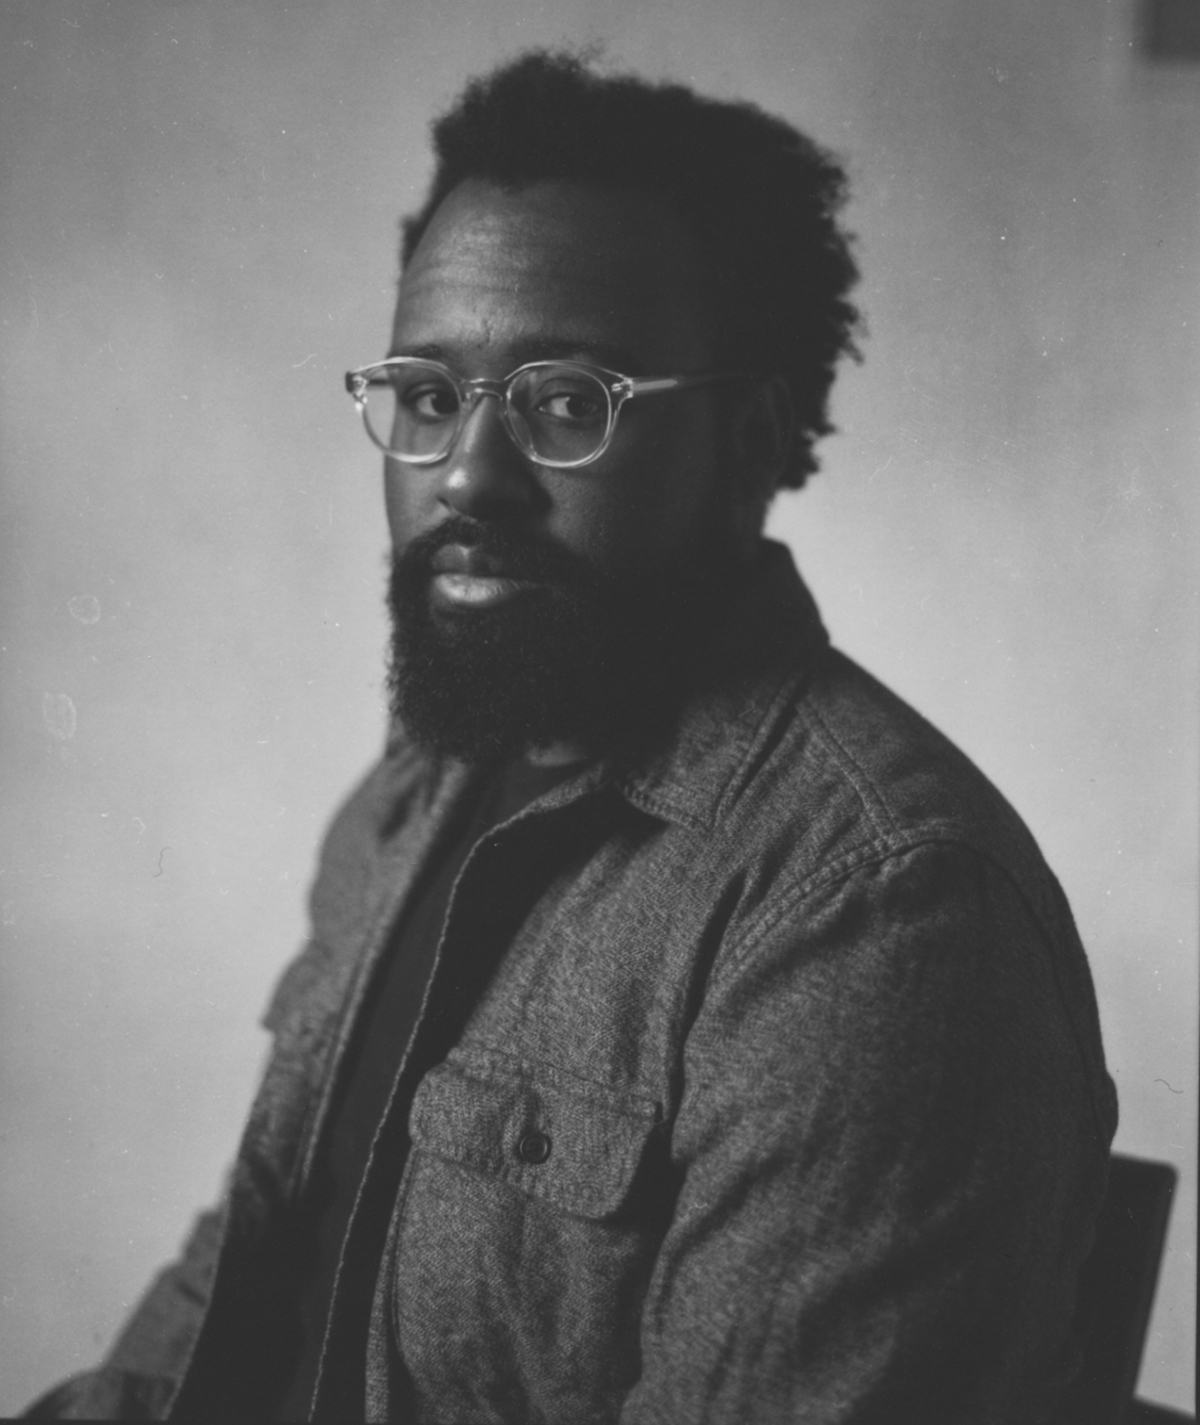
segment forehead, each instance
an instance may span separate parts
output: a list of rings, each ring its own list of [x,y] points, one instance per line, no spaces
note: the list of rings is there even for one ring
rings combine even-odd
[[[586,356],[618,366],[623,361],[631,374],[697,369],[709,360],[712,345],[699,253],[681,218],[654,196],[565,183],[539,183],[515,191],[474,180],[461,184],[441,203],[403,274],[394,329],[394,349],[507,368],[543,356]]]

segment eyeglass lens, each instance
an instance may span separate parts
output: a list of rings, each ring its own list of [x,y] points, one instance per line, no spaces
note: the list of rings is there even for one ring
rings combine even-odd
[[[601,379],[584,369],[570,365],[544,364],[524,370],[510,383],[506,411],[508,426],[517,444],[532,458],[565,465],[586,461],[600,450],[608,433],[611,405],[608,391]],[[367,422],[376,441],[397,456],[418,461],[434,461],[447,453],[456,438],[463,416],[458,390],[439,367],[416,362],[377,367],[366,374],[365,409]]]

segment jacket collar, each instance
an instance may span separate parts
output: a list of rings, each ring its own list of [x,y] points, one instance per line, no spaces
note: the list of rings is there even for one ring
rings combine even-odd
[[[815,666],[829,641],[814,600],[800,577],[788,548],[778,542],[763,540],[757,571],[719,620],[695,688],[669,738],[615,774],[614,783],[629,802],[660,818],[701,829],[712,828],[735,800],[798,687]]]
[[[633,806],[664,820],[700,829],[712,828],[736,798],[781,715],[828,645],[828,637],[816,606],[785,545],[764,538],[756,571],[719,617],[674,726],[652,746],[637,748],[589,764],[579,775],[557,786],[537,804],[548,810],[611,785]],[[396,783],[410,782],[413,757],[424,763],[426,807],[446,806],[476,780],[477,772],[452,759],[427,759],[413,746],[401,727],[392,727],[387,752]]]

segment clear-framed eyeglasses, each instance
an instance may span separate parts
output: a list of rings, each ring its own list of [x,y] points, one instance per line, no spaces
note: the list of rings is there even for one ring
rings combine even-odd
[[[739,378],[731,373],[701,373],[639,379],[585,363],[570,361],[537,361],[522,365],[502,380],[466,379],[441,362],[415,357],[395,357],[347,372],[344,381],[372,441],[384,452],[412,465],[434,464],[448,455],[473,408],[484,396],[497,398],[504,427],[518,449],[540,465],[563,469],[586,465],[602,455],[611,442],[622,406],[631,398]]]

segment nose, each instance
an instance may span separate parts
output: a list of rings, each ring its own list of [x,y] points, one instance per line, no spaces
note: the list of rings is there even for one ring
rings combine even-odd
[[[517,448],[504,426],[500,398],[484,391],[477,395],[442,466],[438,500],[451,512],[478,519],[494,519],[534,509],[544,497],[531,464]]]

